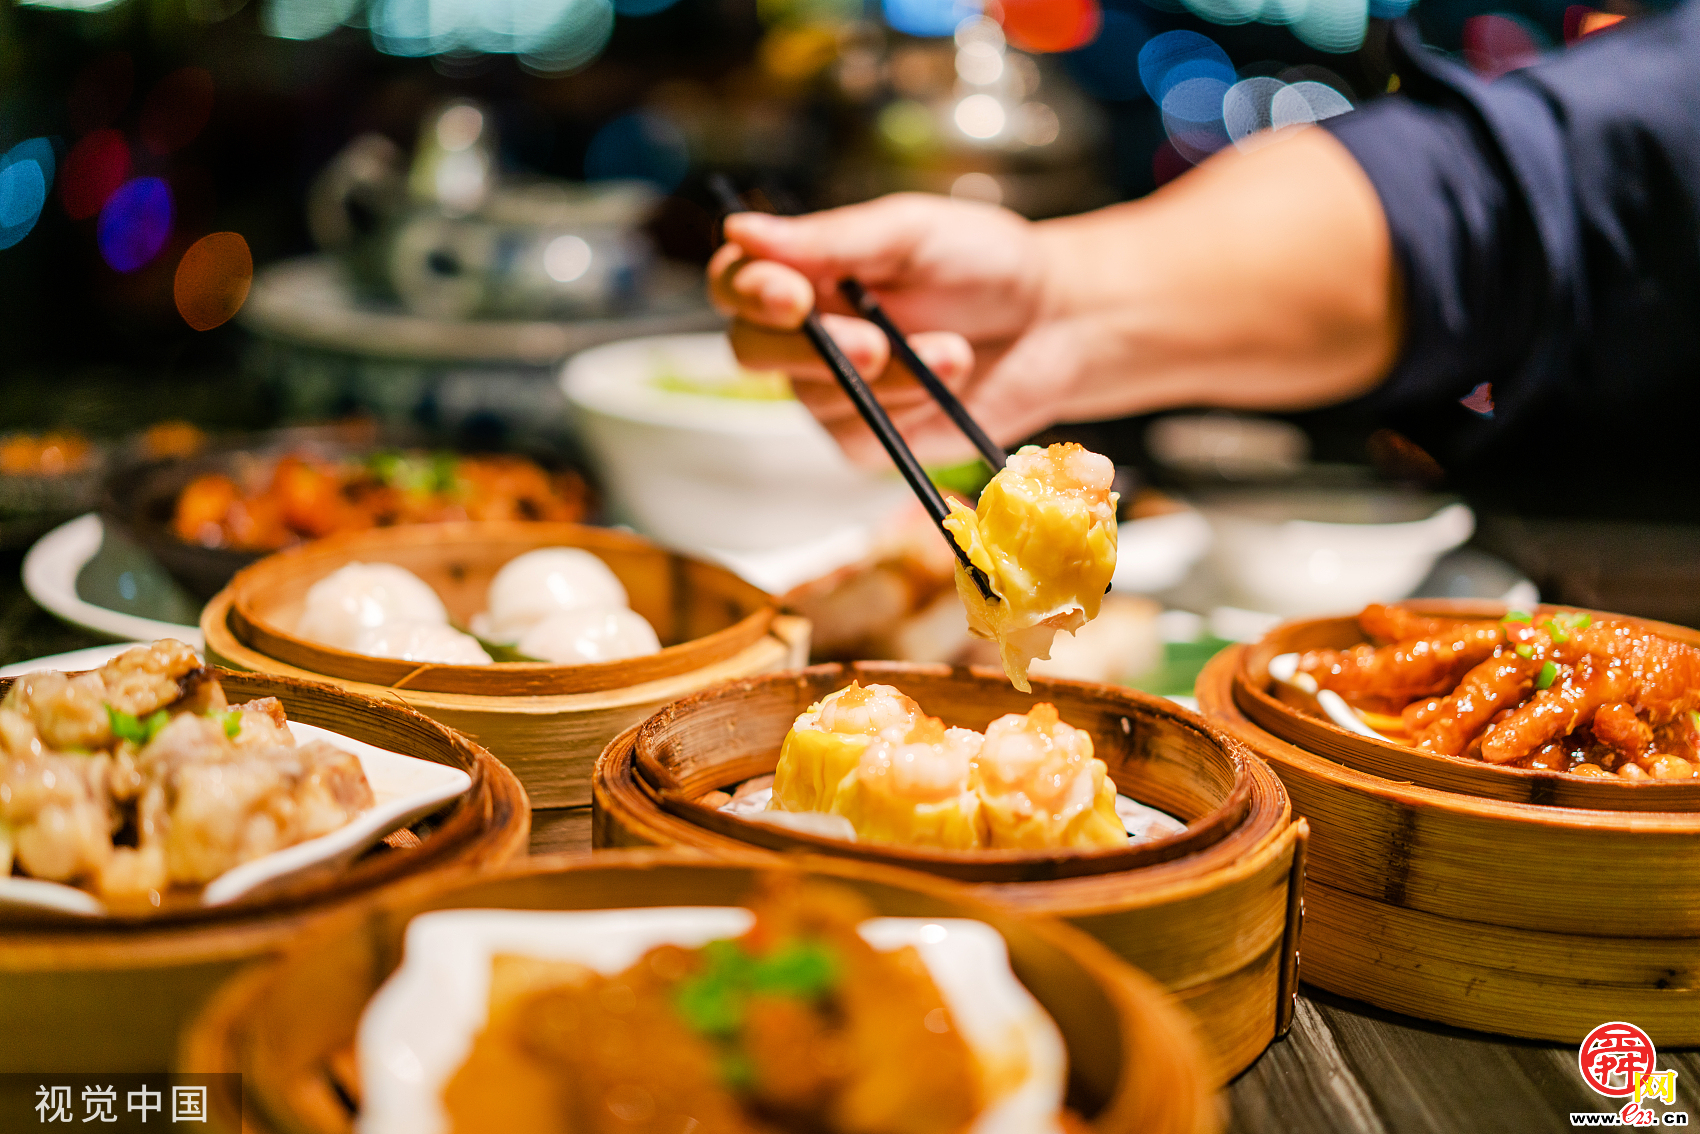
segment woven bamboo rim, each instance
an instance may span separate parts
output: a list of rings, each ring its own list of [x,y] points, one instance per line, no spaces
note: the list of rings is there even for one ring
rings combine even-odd
[[[1248,792],[1242,818],[1219,838],[1177,858],[1124,870],[1035,880],[979,881],[977,892],[1026,912],[1063,918],[1092,934],[1176,994],[1203,1022],[1218,1084],[1249,1065],[1289,1023],[1296,971],[1306,825],[1294,822],[1285,791],[1273,773],[1228,736],[1171,703],[1129,690],[1071,682],[1035,683],[1035,698],[1056,700],[1066,719],[1112,738],[1129,737],[1135,753],[1119,749],[1104,754],[1138,774],[1138,742],[1147,736],[1208,736],[1217,753],[1234,753]],[[597,847],[660,846],[694,849],[715,855],[747,854],[755,845],[742,835],[766,832],[760,825],[712,826],[695,822],[703,808],[670,807],[638,769],[638,728],[616,737],[599,759],[594,776],[594,840]],[[860,663],[855,667],[825,666],[764,679],[775,687],[789,681],[804,708],[825,675],[828,692],[856,674],[910,691],[930,713],[956,704],[939,689],[954,681],[1000,700],[1009,688],[1001,673],[891,663]],[[701,792],[772,770],[788,718],[763,725],[743,714],[723,745],[703,748],[701,758],[720,762],[722,773],[699,766],[690,776]],[[722,687],[727,697],[764,686],[762,682],[741,682]],[[853,845],[825,842],[834,857],[855,858]],[[774,852],[812,847],[802,842],[765,844]],[[973,723],[983,727],[994,709],[980,711]],[[1083,710],[1069,698],[1096,701],[1096,707]],[[1158,722],[1176,731],[1156,733]]]
[[[530,808],[517,779],[482,748],[406,707],[372,701],[335,688],[267,675],[219,671],[219,679],[233,701],[276,695],[294,720],[327,728],[359,740],[460,768],[473,776],[470,790],[441,813],[415,826],[418,846],[369,855],[334,875],[310,877],[293,886],[218,907],[178,907],[151,917],[80,918],[22,909],[0,911],[0,1034],[26,1038],[0,1046],[0,1070],[53,1070],[76,1066],[115,1070],[163,1068],[175,1041],[176,1029],[207,993],[241,962],[275,950],[324,913],[362,902],[425,874],[489,870],[523,854],[529,838]]]
[[[969,917],[987,923],[1004,935],[1016,973],[1057,1022],[1070,1052],[1071,1102],[1086,1113],[1090,1129],[1106,1134],[1207,1134],[1221,1125],[1192,1021],[1151,982],[1081,934],[1047,919],[1027,917],[977,899],[961,886],[874,864],[810,857],[783,861],[751,854],[714,862],[685,852],[648,852],[538,859],[500,876],[418,885],[326,925],[275,963],[254,969],[222,990],[188,1032],[177,1062],[181,1070],[243,1073],[246,1099],[243,1127],[252,1134],[343,1134],[353,1128],[346,1080],[336,1081],[330,1068],[349,1065],[347,1055],[363,1005],[399,960],[405,924],[417,913],[446,908],[594,909],[639,906],[737,904],[760,873],[781,869],[819,875],[857,890],[884,916]]]
[[[618,689],[575,694],[498,696],[428,692],[411,687],[395,688],[330,677],[277,660],[241,642],[230,625],[234,595],[228,588],[205,606],[200,621],[208,659],[232,668],[330,684],[367,698],[410,707],[482,744],[519,777],[535,808],[580,806],[590,803],[590,773],[597,755],[615,734],[650,715],[663,704],[716,682],[793,666],[806,660],[809,636],[808,620],[787,616],[774,617],[763,637],[733,656],[685,674]]]
[[[1332,991],[1431,1020],[1520,1036],[1574,1042],[1604,1019],[1631,1019],[1653,1029],[1662,1044],[1700,1044],[1700,813],[1577,809],[1483,798],[1377,777],[1300,748],[1264,730],[1243,711],[1234,697],[1234,679],[1247,646],[1224,650],[1201,674],[1196,690],[1203,713],[1229,728],[1274,768],[1316,833],[1307,858],[1309,914],[1305,944],[1306,979]]]
[[[366,684],[452,694],[496,696],[562,695],[618,689],[676,677],[727,660],[765,637],[777,611],[773,598],[724,568],[661,548],[633,534],[568,523],[491,521],[377,528],[317,541],[267,557],[238,573],[231,582],[230,628],[241,642],[261,653],[310,672]],[[651,622],[666,647],[654,655],[586,665],[505,662],[488,665],[437,665],[371,657],[300,638],[293,630],[308,586],[349,562],[392,562],[417,574],[433,587],[462,626],[483,607],[489,580],[503,564],[525,552],[546,547],[578,547],[601,557],[625,585],[634,609]]]
[[[1614,777],[1592,778],[1551,771],[1498,766],[1475,760],[1424,753],[1400,744],[1360,736],[1284,702],[1272,693],[1267,663],[1278,654],[1316,648],[1346,648],[1366,641],[1352,616],[1295,620],[1276,627],[1263,639],[1243,652],[1234,676],[1233,699],[1246,716],[1269,733],[1295,745],[1371,775],[1479,797],[1566,807],[1634,811],[1700,811],[1700,781],[1627,781]],[[1428,601],[1402,604],[1424,614],[1455,617],[1500,617],[1507,610],[1499,603]],[[1627,619],[1665,636],[1693,645],[1700,645],[1700,631],[1645,619]]]
[[[716,686],[667,705],[640,726],[635,745],[637,776],[665,810],[697,825],[767,849],[834,854],[916,868],[966,881],[1031,881],[1125,870],[1180,858],[1206,848],[1240,826],[1250,805],[1251,775],[1242,750],[1204,722],[1169,710],[1164,703],[1129,690],[1075,681],[1040,681],[1030,698],[1015,691],[1000,674],[909,663],[862,663],[825,665]],[[897,685],[948,725],[980,728],[1002,714],[1025,711],[1036,699],[1054,702],[1064,719],[1093,735],[1096,756],[1104,761],[1119,790],[1186,820],[1187,830],[1145,843],[1103,851],[948,851],[850,843],[749,822],[697,802],[706,793],[772,770],[781,743],[798,713],[851,681]]]

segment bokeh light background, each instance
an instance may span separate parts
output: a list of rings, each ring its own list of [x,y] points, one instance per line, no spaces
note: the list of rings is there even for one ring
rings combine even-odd
[[[916,186],[1006,203],[1037,216],[1142,195],[1225,147],[1262,145],[1270,130],[1325,120],[1387,90],[1386,21],[1410,12],[1428,40],[1494,77],[1641,9],[1631,0],[1603,0],[1600,9],[1546,0],[1320,0],[25,0],[0,8],[0,294],[0,340],[8,367],[233,367],[241,339],[233,327],[257,265],[312,249],[302,207],[310,179],[355,135],[377,132],[408,149],[425,110],[457,95],[479,100],[495,117],[503,171],[567,178],[643,178],[669,196],[653,228],[664,253],[686,260],[706,256],[710,215],[702,177],[715,168],[784,184],[812,205]]]

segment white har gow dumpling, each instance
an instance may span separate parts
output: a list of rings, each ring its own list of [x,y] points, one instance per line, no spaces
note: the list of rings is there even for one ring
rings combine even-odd
[[[304,610],[296,630],[303,637],[338,648],[352,649],[359,633],[397,620],[447,625],[449,616],[440,598],[421,578],[394,564],[352,562],[314,583],[307,591]]]
[[[506,563],[493,578],[487,594],[487,613],[475,620],[475,630],[489,640],[507,643],[517,642],[531,628],[553,614],[589,608],[615,608],[628,606],[628,596],[621,582],[602,560],[587,551],[574,548],[542,548],[521,555]]]
[[[407,620],[399,620],[360,630],[351,647],[355,652],[371,656],[418,662],[464,665],[490,664],[493,660],[474,637],[445,624]]]
[[[559,664],[582,664],[603,662],[655,653],[661,648],[656,632],[643,617],[624,607],[605,607],[561,612],[539,621],[522,636],[517,645],[518,652],[528,657]]]

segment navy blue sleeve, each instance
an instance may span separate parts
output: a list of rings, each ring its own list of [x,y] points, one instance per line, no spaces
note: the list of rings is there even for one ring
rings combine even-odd
[[[1625,23],[1491,84],[1420,44],[1410,23],[1395,25],[1391,45],[1401,92],[1325,123],[1363,166],[1384,203],[1403,286],[1406,337],[1395,369],[1376,397],[1390,422],[1433,453],[1459,483],[1537,511],[1558,476],[1568,487],[1550,512],[1585,510],[1590,492],[1622,512],[1700,514],[1700,466],[1691,455],[1700,397],[1700,0],[1669,13]],[[1583,437],[1594,441],[1590,480],[1558,456]]]

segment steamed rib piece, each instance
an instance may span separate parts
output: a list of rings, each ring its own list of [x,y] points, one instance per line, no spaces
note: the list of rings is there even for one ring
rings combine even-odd
[[[222,707],[222,694],[189,646],[170,639],[126,651],[99,669],[73,676],[57,671],[39,671],[18,677],[7,694],[2,706],[25,715],[37,730],[43,743],[57,749],[96,749],[112,744],[113,737],[108,707],[140,718],[197,693],[199,711]]]
[[[1505,638],[1499,623],[1464,623],[1442,634],[1379,647],[1360,645],[1347,650],[1318,649],[1305,652],[1300,658],[1298,670],[1309,674],[1322,686],[1350,698],[1368,696],[1403,702],[1450,690],[1462,674],[1492,656]]]
[[[237,747],[225,736],[222,722],[185,713],[175,718],[142,752],[138,763],[149,782],[138,811],[142,850],[160,847],[165,874],[172,883],[202,884],[241,863],[338,829],[374,803],[372,793],[356,756],[318,740],[299,747],[290,742]]]
[[[1114,571],[1116,555],[1116,495],[1111,491],[1114,469],[1110,461],[1075,444],[1057,444],[1044,449],[1029,445],[1016,453],[983,490],[974,511],[954,501],[945,527],[987,578],[1000,601],[988,601],[965,568],[956,564],[956,582],[973,635],[998,641],[1005,672],[1018,690],[1030,692],[1026,669],[1031,659],[1048,657],[1052,639],[1058,630],[1073,631],[1096,617]]]
[[[1501,652],[1469,670],[1452,693],[1436,701],[1415,702],[1405,710],[1404,719],[1419,748],[1448,756],[1458,756],[1497,713],[1522,701],[1532,689],[1541,663],[1507,652]]]

